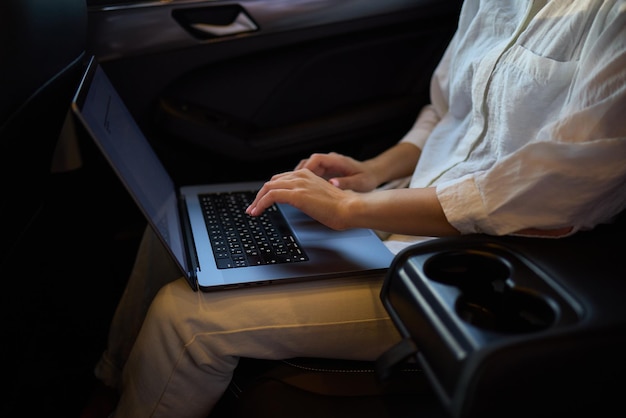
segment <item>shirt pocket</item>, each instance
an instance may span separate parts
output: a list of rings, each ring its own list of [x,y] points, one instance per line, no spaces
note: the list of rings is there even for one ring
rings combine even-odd
[[[496,134],[501,153],[507,154],[517,149],[533,139],[541,128],[556,120],[566,102],[576,72],[578,61],[558,61],[538,54],[520,45],[515,45],[502,55],[493,73],[487,98],[487,105],[490,110],[489,124],[492,132]]]
[[[536,53],[522,45],[514,45],[502,56],[500,68],[508,67],[514,77],[520,77],[520,81],[526,80],[526,83],[551,86],[556,89],[559,85],[568,86],[571,82],[575,72],[578,63],[578,59],[568,60],[559,60]]]

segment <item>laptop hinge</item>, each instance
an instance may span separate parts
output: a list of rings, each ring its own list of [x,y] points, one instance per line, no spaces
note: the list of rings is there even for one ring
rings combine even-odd
[[[193,289],[198,290],[198,284],[197,273],[200,269],[200,263],[197,254],[187,207],[186,199],[181,195],[178,200],[180,210],[181,228],[183,232],[183,242],[186,248],[185,254],[186,254],[188,269],[188,275]]]

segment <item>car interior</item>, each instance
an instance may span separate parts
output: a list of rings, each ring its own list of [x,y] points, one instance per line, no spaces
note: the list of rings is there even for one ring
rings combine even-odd
[[[70,104],[90,57],[99,61],[175,182],[181,184],[261,180],[293,167],[310,153],[336,151],[363,160],[397,142],[412,124],[420,108],[428,102],[429,78],[455,29],[461,0],[328,1],[324,0],[3,0],[0,6],[2,41],[0,45],[0,138],[3,194],[0,206],[3,235],[0,258],[5,287],[2,298],[4,329],[2,356],[9,365],[1,410],[3,416],[65,415],[96,418],[108,399],[93,397],[98,384],[92,370],[106,344],[109,323],[133,265],[146,220],[85,131],[70,113]],[[626,311],[623,307],[626,271],[623,246],[619,244],[626,220],[623,212],[614,222],[561,240],[477,235],[431,240],[398,253],[388,270],[380,297],[404,340],[374,362],[339,359],[299,358],[274,361],[244,358],[211,418],[314,417],[378,417],[601,416],[623,409],[619,401],[626,369]]]

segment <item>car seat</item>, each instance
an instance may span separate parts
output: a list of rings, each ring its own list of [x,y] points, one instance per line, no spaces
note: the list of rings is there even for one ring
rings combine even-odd
[[[16,255],[19,244],[26,241],[27,233],[41,211],[50,177],[52,157],[72,98],[81,76],[82,60],[86,43],[87,17],[85,0],[3,0],[0,4],[0,160],[2,195],[0,202],[0,217],[2,221],[2,239],[0,243],[0,266]]]
[[[403,365],[385,379],[377,372],[377,362],[316,358],[297,358],[279,361],[242,358],[227,392],[209,418],[280,418],[284,417],[313,418],[355,417],[364,418],[407,418],[417,416],[424,418],[445,417],[445,412],[436,397],[422,369],[416,363]]]

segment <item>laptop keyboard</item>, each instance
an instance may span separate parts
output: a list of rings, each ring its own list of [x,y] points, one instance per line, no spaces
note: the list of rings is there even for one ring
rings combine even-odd
[[[199,196],[204,215],[211,244],[218,268],[222,269],[272,264],[300,262],[308,260],[307,256],[296,239],[280,210],[274,205],[266,210],[261,216],[253,217],[246,214],[245,210],[254,199],[255,192],[231,192],[229,193],[203,194]]]

